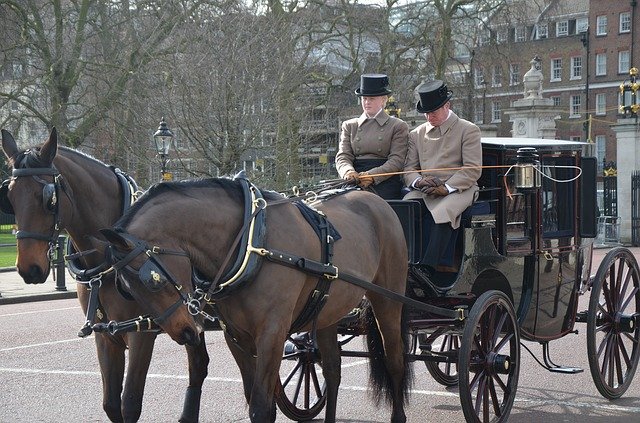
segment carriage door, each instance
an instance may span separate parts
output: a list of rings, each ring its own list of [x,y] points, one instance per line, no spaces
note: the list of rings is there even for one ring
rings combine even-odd
[[[542,170],[544,174],[541,190],[538,197],[539,201],[538,214],[540,233],[538,244],[536,278],[534,282],[531,305],[522,327],[528,336],[538,340],[548,340],[560,337],[573,327],[573,319],[577,298],[574,288],[577,278],[577,247],[576,242],[578,194],[577,181],[570,181],[578,176],[578,171],[575,167],[575,156],[554,156],[542,158]]]

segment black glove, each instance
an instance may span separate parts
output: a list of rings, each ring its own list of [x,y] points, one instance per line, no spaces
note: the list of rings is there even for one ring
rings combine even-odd
[[[422,188],[435,187],[442,186],[445,184],[440,179],[434,176],[424,176],[414,184],[417,189],[420,189],[422,192]]]

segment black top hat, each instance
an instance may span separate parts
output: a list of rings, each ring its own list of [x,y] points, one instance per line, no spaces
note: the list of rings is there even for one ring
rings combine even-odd
[[[449,90],[442,80],[434,80],[420,85],[417,91],[420,98],[416,105],[416,110],[420,113],[429,113],[436,110],[444,105],[448,101],[451,99],[453,93]]]
[[[387,75],[383,74],[363,74],[361,77],[360,87],[355,90],[355,94],[358,96],[381,96],[391,94],[392,92],[389,88],[389,79]]]

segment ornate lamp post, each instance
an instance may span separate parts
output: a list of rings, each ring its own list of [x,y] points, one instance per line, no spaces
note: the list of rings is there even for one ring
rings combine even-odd
[[[640,88],[640,83],[637,82],[638,72],[638,68],[632,67],[629,71],[630,78],[622,83],[619,87],[620,96],[619,113],[625,115],[629,114],[632,116],[637,116],[637,114],[640,109],[640,99],[637,92]]]
[[[153,137],[157,153],[161,161],[161,177],[162,181],[168,181],[172,180],[172,174],[166,171],[166,166],[169,160],[168,155],[172,140],[174,135],[169,129],[163,117],[159,125],[158,130],[154,133]]]
[[[399,117],[401,110],[400,108],[397,108],[396,102],[394,97],[390,96],[387,101],[385,111],[389,116]]]

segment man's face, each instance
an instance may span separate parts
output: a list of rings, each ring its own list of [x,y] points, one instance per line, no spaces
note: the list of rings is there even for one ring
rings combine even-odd
[[[373,97],[367,96],[362,96],[361,100],[363,111],[370,117],[375,116],[384,106],[386,104],[387,96],[377,96]]]
[[[440,126],[447,119],[450,107],[450,103],[446,102],[443,106],[429,113],[425,113],[425,117],[430,124],[435,127]]]

